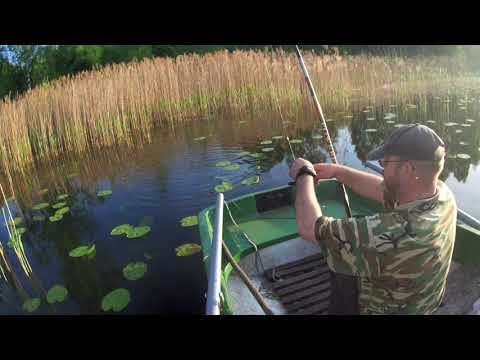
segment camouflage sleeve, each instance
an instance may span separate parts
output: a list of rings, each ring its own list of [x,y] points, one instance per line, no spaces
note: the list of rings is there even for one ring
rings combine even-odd
[[[380,273],[380,261],[381,253],[377,250],[376,246],[369,223],[369,218],[365,217],[360,218],[336,219],[322,216],[316,221],[315,230],[315,236],[322,250],[325,255],[329,266],[331,270],[342,274],[366,277],[378,277]]]

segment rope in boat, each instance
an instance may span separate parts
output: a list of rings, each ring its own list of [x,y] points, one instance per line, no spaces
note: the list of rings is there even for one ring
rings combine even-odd
[[[226,201],[224,199],[224,204],[226,208],[230,218],[235,226],[244,236],[249,243],[254,247],[255,259],[255,265],[257,272],[262,274],[265,273],[265,269],[261,257],[259,250],[258,252],[258,247],[249,237],[246,233],[238,224],[234,219],[228,205]],[[261,268],[262,272],[259,271],[258,263],[260,263]],[[235,204],[237,207],[239,206]]]

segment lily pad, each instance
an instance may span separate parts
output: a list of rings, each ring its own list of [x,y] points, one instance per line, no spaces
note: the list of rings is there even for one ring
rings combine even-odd
[[[463,130],[459,129],[458,129],[454,132],[457,133],[463,133]]]
[[[120,288],[115,290],[114,290],[107,294],[102,300],[102,310],[107,312],[108,311],[119,312],[123,310],[129,303],[131,299],[130,292],[126,289]]]
[[[470,143],[466,142],[461,141],[460,143],[459,141],[459,145],[466,146],[470,145],[468,144]]]
[[[407,108],[412,109],[416,109],[417,107],[417,105],[413,104],[407,104],[407,106],[406,104]]]
[[[254,158],[260,158],[264,156],[263,154],[259,153],[252,153],[250,156]]]
[[[236,170],[240,169],[240,165],[238,164],[233,163],[229,165],[224,167],[224,169],[229,170]]]
[[[14,221],[10,220],[9,219],[7,223],[12,226],[17,225],[18,225],[23,222],[23,218],[21,217],[16,217],[12,220]]]
[[[387,124],[395,124],[395,121],[391,120],[386,121]]]
[[[30,298],[23,303],[22,308],[26,311],[30,313],[36,311],[40,305],[41,303],[41,299],[39,298]]]
[[[258,184],[260,181],[260,176],[252,176],[254,177],[250,177],[241,181],[241,184],[246,185],[251,185]]]
[[[202,248],[201,246],[197,244],[189,243],[190,244],[185,244],[180,246],[175,249],[176,253],[176,256],[189,256],[194,254],[200,252]]]
[[[40,222],[45,220],[47,218],[43,215],[34,215],[33,217],[33,221],[37,221]]]
[[[68,198],[69,195],[67,194],[60,194],[62,195],[58,195],[57,198],[58,201],[65,200],[67,198]]]
[[[22,227],[20,228],[16,228],[17,233],[20,235],[24,234],[27,230],[26,228]]]
[[[63,217],[64,216],[60,214],[56,214],[54,215],[49,217],[50,222],[55,222],[60,221]]]
[[[181,220],[181,226],[184,227],[188,227],[198,225],[198,216],[189,216],[182,219]]]
[[[469,123],[473,123],[476,121],[473,119],[466,119],[465,121]]]
[[[283,139],[283,136],[273,136],[272,139],[277,140]]]
[[[241,125],[247,123],[247,121],[239,121],[240,126]]]
[[[296,144],[303,143],[303,140],[301,139],[293,139],[289,141],[291,142],[289,143]]]
[[[426,122],[431,124],[435,124],[436,122],[432,120],[427,120]]]
[[[241,157],[244,156],[250,155],[250,152],[246,151],[242,151],[244,152],[237,153],[237,156]]]
[[[344,117],[345,119],[349,119],[353,118],[353,115],[345,115]]]
[[[97,194],[98,197],[103,197],[108,196],[112,194],[112,191],[110,190],[101,190],[103,191],[99,191]]]
[[[267,148],[263,148],[262,151],[265,152],[270,152],[274,151],[274,148],[269,147]]]
[[[469,124],[462,124],[459,126],[466,127],[471,127],[471,125]]]
[[[49,207],[50,205],[49,203],[43,202],[45,203],[40,203],[36,205],[31,209],[35,210],[41,210]]]
[[[318,140],[323,139],[323,136],[319,134],[315,134],[317,135],[313,135],[312,138],[313,139]]]
[[[116,227],[111,231],[110,235],[116,236],[124,234],[126,234],[134,228],[131,225],[127,224],[123,224]]]
[[[55,285],[48,291],[47,296],[47,301],[50,305],[51,304],[58,302],[62,302],[67,298],[68,294],[68,290],[64,287],[60,285]]]
[[[231,182],[225,181],[224,181],[219,185],[215,186],[215,191],[221,193],[233,190],[234,186]]]
[[[376,119],[373,117],[369,117],[365,120],[369,121],[373,121]]]
[[[389,120],[395,118],[397,115],[393,113],[387,113],[384,115],[384,119]]]
[[[206,137],[198,137],[193,139],[195,140],[193,141],[201,141],[206,139]]]
[[[151,228],[148,226],[141,226],[139,227],[135,227],[127,231],[127,238],[138,238],[143,236],[150,232]]]
[[[216,167],[225,167],[230,165],[232,163],[229,161],[221,161],[216,163]]]
[[[471,156],[467,154],[457,154],[457,158],[458,158],[466,160],[471,158]]]
[[[60,209],[55,212],[55,216],[63,215],[70,211],[70,208],[68,207],[64,207]]]
[[[42,195],[46,194],[48,191],[48,189],[46,188],[39,190],[39,194]]]
[[[147,264],[143,262],[132,262],[127,265],[127,266],[123,268],[123,273],[124,277],[128,280],[134,281],[142,278],[146,272],[147,270]]]
[[[216,179],[224,181],[229,181],[231,180],[231,176],[215,176]]]
[[[448,122],[444,124],[446,127],[450,127],[458,125],[458,123],[454,122]]]
[[[369,133],[373,133],[379,131],[376,129],[370,128],[372,129],[365,129],[365,132]]]
[[[259,143],[262,145],[268,145],[272,144],[272,141],[270,140],[266,140]]]
[[[96,249],[95,244],[91,244],[93,245],[83,245],[78,247],[74,249],[69,252],[69,256],[72,257],[76,258],[81,257],[88,256],[95,252]]]
[[[406,126],[405,124],[400,124],[402,123],[394,125],[394,127],[399,128]]]
[[[66,205],[68,204],[65,202],[60,202],[51,206],[53,207],[51,208],[58,209],[59,209],[65,206]]]

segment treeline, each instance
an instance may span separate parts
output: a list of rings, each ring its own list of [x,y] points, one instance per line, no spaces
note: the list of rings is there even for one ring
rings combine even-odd
[[[4,45],[0,47],[0,99],[7,95],[15,97],[29,89],[66,75],[72,75],[82,71],[94,69],[112,63],[139,61],[147,57],[174,57],[188,53],[204,53],[222,50],[281,48],[291,52],[292,47],[283,45],[126,45]],[[303,49],[323,53],[337,52],[344,55],[364,53],[378,55],[412,56],[417,55],[451,55],[468,52],[467,46],[421,46],[407,45],[403,46],[369,45],[302,45]]]

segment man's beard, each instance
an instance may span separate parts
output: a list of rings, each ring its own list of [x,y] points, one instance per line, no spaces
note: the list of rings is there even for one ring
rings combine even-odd
[[[397,207],[399,206],[399,200],[398,191],[390,185],[390,187],[385,180],[384,180],[381,185],[383,187],[384,195],[384,204],[383,204],[386,211],[392,211]]]

